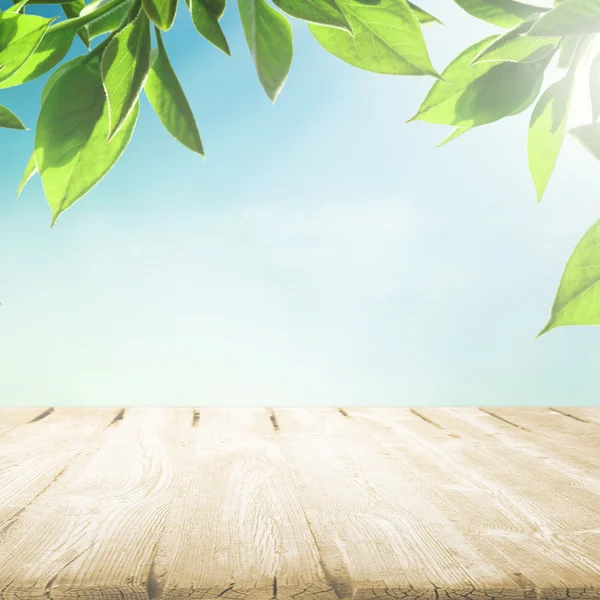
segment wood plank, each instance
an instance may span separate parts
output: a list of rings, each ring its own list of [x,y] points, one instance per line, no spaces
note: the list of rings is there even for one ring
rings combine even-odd
[[[586,487],[599,492],[600,462],[600,455],[581,448],[581,444],[565,437],[560,434],[546,435],[516,426],[504,420],[494,417],[484,410],[475,408],[448,408],[444,409],[422,408],[418,412],[432,420],[449,432],[463,437],[467,443],[478,445],[483,444],[487,446],[491,444],[501,453],[506,446],[510,451],[528,454],[534,458],[543,461],[545,468],[554,469],[558,476],[567,481],[571,479]],[[596,434],[600,435],[600,427]]]
[[[105,429],[98,444],[72,462],[64,475],[26,507],[13,525],[0,536],[0,581],[5,585],[1,595],[4,600],[22,600],[46,597],[56,600],[76,598],[97,598],[121,600],[147,600],[153,579],[152,570],[153,556],[170,507],[184,454],[186,435],[191,429],[191,409],[128,409],[123,419]]]
[[[455,428],[444,427],[443,416],[449,409],[419,409],[415,413],[405,410],[346,409],[351,417],[370,424],[374,437],[419,477],[429,493],[429,499],[452,519],[456,526],[498,569],[502,570],[526,591],[530,588],[548,597],[560,598],[570,593],[581,594],[600,583],[599,545],[593,526],[597,527],[599,510],[598,496],[577,489],[571,481],[547,473],[543,460],[533,466],[531,457],[525,455],[515,458],[515,453],[499,446],[491,435],[482,443],[465,440]],[[556,493],[568,487],[573,496]]]
[[[46,414],[54,409],[35,407],[9,407],[5,408],[0,408],[0,437],[14,428],[27,423]]]
[[[0,532],[12,524],[19,512],[63,474],[66,468],[105,430],[117,413],[119,409],[58,408],[52,412],[36,409],[31,413],[26,412],[17,417],[17,413],[13,413],[13,427],[0,438]],[[45,414],[45,418],[37,418]]]
[[[190,447],[191,461],[179,492],[181,500],[170,514],[165,534],[158,547],[155,568],[158,572],[167,571],[162,594],[165,599],[190,598],[241,600],[251,598],[286,600],[316,597],[325,600],[338,600],[322,569],[313,536],[297,497],[292,474],[275,439],[275,433],[266,409],[237,409],[233,410],[202,408]]]
[[[555,407],[550,410],[557,411],[572,418],[579,419],[585,422],[593,423],[600,426],[600,407],[561,407],[559,408]]]
[[[520,591],[516,584],[491,564],[457,529],[451,519],[442,513],[415,482],[415,477],[386,451],[375,443],[366,426],[345,417],[333,409],[276,409],[284,451],[296,468],[302,503],[319,547],[324,568],[329,572],[339,597],[377,598],[390,596],[400,598],[437,598],[439,594],[464,595],[476,589],[488,588]]]

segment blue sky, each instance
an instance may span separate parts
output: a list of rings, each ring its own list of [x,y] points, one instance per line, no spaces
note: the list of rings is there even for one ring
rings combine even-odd
[[[243,37],[235,3],[231,0],[223,23],[234,56],[228,58],[195,34],[182,3],[175,28],[165,36],[166,45],[197,118],[206,151],[206,162],[172,141],[144,99],[133,142],[114,170],[50,228],[50,215],[38,177],[30,182],[18,201],[14,194],[32,146],[42,81],[4,92],[2,100],[33,129],[27,133],[3,131],[0,182],[0,402],[5,405],[450,405],[595,405],[600,328],[561,328],[533,341],[547,318],[564,264],[580,237],[600,214],[596,191],[600,166],[573,142],[566,144],[545,199],[537,206],[526,163],[527,114],[480,129],[438,150],[434,147],[447,133],[444,128],[420,123],[405,124],[433,81],[427,79],[381,76],[354,69],[323,51],[302,23],[294,23],[295,56],[288,82],[274,106],[260,88]],[[459,50],[493,30],[462,14],[451,2],[421,2],[448,25],[426,29],[433,62],[440,71]]]

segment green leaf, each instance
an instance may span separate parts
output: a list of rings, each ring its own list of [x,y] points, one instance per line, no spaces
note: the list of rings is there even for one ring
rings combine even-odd
[[[177,0],[141,0],[143,8],[147,15],[155,25],[164,31],[169,30],[172,26],[175,19],[177,4]]]
[[[437,146],[438,148],[443,146],[463,135],[468,132],[473,128],[469,127],[466,127],[464,128],[455,128],[451,134],[449,135]]]
[[[131,112],[135,107],[144,84],[150,67],[151,43],[150,27],[148,17],[141,9],[135,18],[115,35],[107,46],[102,56],[101,65],[102,78],[108,102],[109,124],[109,129],[107,141],[111,140],[127,120]]]
[[[511,28],[534,16],[547,10],[543,8],[511,0],[454,0],[458,5],[469,14],[479,19],[500,27],[507,28]]]
[[[569,72],[564,78],[550,86],[542,95],[538,101],[532,113],[529,126],[528,145],[528,158],[530,171],[533,179],[539,201],[541,200],[557,161],[564,139],[566,123],[572,96],[574,79]]]
[[[4,106],[0,105],[0,128],[7,128],[12,129],[25,130],[26,128],[17,116]]]
[[[600,160],[600,123],[594,123],[588,125],[580,126],[573,129],[570,132],[581,145],[593,156],[598,160]]]
[[[289,72],[293,55],[292,28],[286,17],[271,7],[263,0],[238,0],[238,6],[246,39],[262,86],[271,100],[275,101],[284,84]],[[329,28],[333,31],[340,31]]]
[[[529,37],[522,35],[531,29],[532,23],[528,21],[516,26],[493,41],[474,58],[473,63],[486,61],[499,62],[507,61],[516,62],[534,62],[546,58],[555,52],[561,42],[561,38],[544,37],[540,38]]]
[[[12,76],[0,82],[0,88],[9,88],[37,78],[50,70],[63,59],[70,49],[79,27],[78,22],[72,22],[69,27],[63,27],[51,26],[32,55],[27,60],[22,67],[15,72]]]
[[[477,126],[493,122],[506,117],[518,114],[530,106],[539,93],[543,80],[544,71],[547,63],[543,62],[531,63],[521,63],[505,62],[499,64],[495,64],[486,72],[462,87],[446,83],[447,88],[432,89],[418,113],[410,120],[423,120],[431,123],[451,125],[462,128]],[[491,63],[479,63],[470,68],[475,69]]]
[[[409,1],[410,2],[406,2],[413,12],[415,16],[421,25],[425,25],[429,24],[434,23],[442,24],[442,22],[431,14],[422,9]]]
[[[73,19],[79,16],[81,12],[86,5],[84,0],[73,0],[73,1],[66,3],[61,4],[61,7],[68,20],[69,19]],[[88,49],[90,46],[90,39],[86,30],[82,28],[77,30],[77,34]]]
[[[530,30],[529,35],[536,36],[562,36],[591,34],[600,32],[600,0],[567,0],[557,5],[539,19]]]
[[[472,45],[460,53],[445,69],[442,73],[442,80],[435,82],[426,97],[413,120],[426,115],[428,111],[445,104],[464,91],[468,85],[487,72],[495,65],[491,63],[478,63],[470,66],[477,55],[499,37],[494,35],[486,38]]]
[[[54,223],[59,215],[95,186],[116,163],[131,138],[139,112],[139,104],[135,105],[128,119],[118,133],[106,144],[106,138],[109,124],[107,103],[103,87],[99,58],[87,56],[71,65],[66,65],[54,83],[50,86],[41,109],[37,124],[35,143],[35,160],[40,173],[46,197],[51,208]]]
[[[86,26],[88,37],[92,39],[104,34],[118,29],[123,23],[132,6],[132,0],[126,0],[106,13],[102,14],[89,22]],[[100,7],[105,6],[111,0],[97,0],[89,4],[86,7],[81,13],[82,16],[91,14]]]
[[[590,94],[591,98],[592,112],[592,121],[595,123],[600,115],[600,53],[594,57],[590,66],[589,79]]]
[[[340,59],[356,67],[377,73],[405,75],[429,75],[439,77],[430,60],[424,38],[417,18],[405,0],[380,0],[376,2],[364,0],[336,0],[343,11],[355,35],[336,29],[315,25],[309,26],[312,33],[323,48]]]
[[[8,8],[5,12],[10,13],[17,13],[21,12],[23,8],[29,1],[30,0],[20,0]]]
[[[564,270],[552,309],[549,321],[538,335],[538,337],[554,328],[562,326],[585,325],[600,325],[600,220],[598,220],[585,234],[577,245]]]
[[[189,149],[204,156],[204,151],[197,125],[189,104],[169,60],[160,32],[157,29],[156,34],[158,48],[153,51],[151,66],[144,89],[150,103],[166,129],[172,136]]]
[[[230,56],[230,48],[221,27],[219,23],[219,19],[221,15],[214,11],[214,8],[209,0],[186,0],[195,28],[202,36],[215,46],[226,54]]]
[[[53,19],[48,19],[33,15],[26,15],[18,13],[5,13],[0,13],[0,65],[5,65],[0,72],[0,82],[12,76],[24,64],[37,48]]]
[[[569,67],[574,56],[576,50],[579,44],[580,40],[579,36],[571,36],[562,39],[560,46],[559,57],[557,67],[561,69],[565,69]]]
[[[19,197],[23,189],[26,184],[37,172],[37,166],[35,162],[35,151],[30,157],[25,169],[25,171],[22,178],[17,191],[17,198]]]
[[[53,72],[48,79],[42,90],[40,102],[42,107],[51,89],[67,71],[84,62],[87,57],[85,55],[77,57],[62,65]]]
[[[351,32],[351,28],[346,18],[334,0],[273,0],[274,4],[278,6],[281,10],[291,16],[308,22],[342,29]]]

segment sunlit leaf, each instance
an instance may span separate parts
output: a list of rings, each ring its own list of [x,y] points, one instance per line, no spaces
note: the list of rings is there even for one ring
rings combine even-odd
[[[116,163],[130,140],[139,112],[139,104],[135,105],[124,125],[110,142],[106,143],[109,122],[108,117],[108,106],[103,88],[99,58],[86,58],[65,69],[51,86],[43,103],[37,124],[35,144],[35,160],[40,173],[46,197],[51,208],[54,223],[59,215],[96,185]]]
[[[377,73],[407,75],[438,75],[431,62],[419,23],[414,13],[405,0],[380,0],[376,2],[362,2],[354,0],[337,0],[338,5],[343,11],[355,35],[338,29],[316,25],[310,25],[310,30],[324,49],[344,61],[356,67]]]
[[[600,123],[594,123],[592,124],[580,126],[570,130],[570,134],[593,156],[598,160],[600,160]]]
[[[63,59],[70,49],[79,27],[78,22],[64,22],[70,27],[60,26],[51,26],[48,30],[35,50],[20,69],[19,69],[10,77],[0,82],[0,88],[6,88],[16,86],[39,77],[50,70]]]
[[[89,22],[86,26],[87,34],[91,40],[105,33],[118,29],[124,20],[131,8],[132,0],[127,0],[117,5],[111,10],[97,17]],[[98,9],[107,5],[110,0],[96,0],[86,6],[81,12],[81,16],[93,15]]]
[[[84,63],[87,57],[84,55],[75,58],[57,68],[50,76],[47,80],[42,90],[40,101],[41,105],[43,105],[51,89],[60,79],[66,72],[80,64]]]
[[[490,63],[480,63],[471,66],[471,63],[477,55],[499,36],[490,36],[472,45],[460,53],[442,72],[442,80],[435,82],[427,95],[414,119],[427,114],[427,112],[451,100],[458,95],[472,82],[490,70],[494,65]]]
[[[462,128],[455,128],[452,133],[445,138],[442,142],[437,145],[438,148],[443,146],[463,135],[468,132],[473,128],[470,127],[466,127]]]
[[[292,28],[286,17],[270,6],[263,0],[237,0],[245,36],[261,83],[270,100],[275,101],[284,84],[290,69],[293,54],[292,33]],[[329,28],[333,31],[340,31]]]
[[[592,121],[595,123],[600,115],[600,53],[594,57],[590,66],[589,81],[592,110]]]
[[[186,0],[195,28],[202,36],[215,46],[226,54],[230,56],[230,49],[227,41],[220,24],[219,19],[221,15],[214,11],[212,4],[209,0]]]
[[[537,63],[520,63],[506,62],[495,65],[487,72],[470,83],[466,88],[451,95],[444,101],[418,114],[414,119],[432,123],[452,125],[456,127],[471,127],[490,123],[519,113],[529,107],[538,95],[543,81],[544,67]]]
[[[22,178],[17,191],[17,197],[19,197],[23,189],[26,184],[37,172],[37,166],[35,162],[35,153],[32,153],[27,164]]]
[[[565,268],[558,289],[549,321],[538,335],[539,336],[559,326],[587,325],[600,325],[600,220],[598,220],[585,234],[576,247]]]
[[[33,15],[26,15],[19,13],[5,13],[0,13],[0,65],[5,65],[0,72],[0,81],[7,79],[11,76],[24,64],[37,48],[52,21],[52,20]]]
[[[409,1],[410,2],[406,2],[413,12],[418,21],[423,25],[426,25],[434,23],[442,24],[441,21],[431,14],[427,12],[418,6]]]
[[[14,129],[25,130],[26,128],[20,120],[14,113],[4,106],[0,105],[0,128],[5,128]]]
[[[172,26],[175,19],[177,4],[177,0],[141,0],[144,10],[153,23],[162,30],[165,31],[169,30]]]
[[[503,28],[511,28],[528,19],[542,12],[546,9],[513,0],[454,0],[458,5],[468,13],[477,18]]]
[[[150,68],[151,40],[149,20],[144,11],[140,10],[135,18],[115,35],[107,46],[102,56],[101,66],[102,78],[108,102],[109,125],[108,142],[115,135],[126,121],[136,105]]]
[[[555,167],[564,139],[566,123],[573,91],[574,77],[570,71],[564,78],[550,86],[542,95],[538,101],[532,113],[529,127],[528,142],[528,158],[530,171],[533,179],[539,202],[544,193],[551,175]]]
[[[573,58],[575,52],[578,46],[580,39],[578,36],[571,36],[562,39],[560,46],[559,57],[557,67],[563,69],[568,68]]]
[[[28,0],[20,0],[5,10],[4,12],[11,13],[17,13],[22,12],[23,7],[30,1]]]
[[[529,37],[522,35],[531,29],[532,23],[528,21],[516,26],[493,41],[474,58],[473,63],[488,61],[500,62],[504,61],[519,62],[534,62],[546,58],[551,54],[555,52],[561,42],[561,38],[555,38],[545,37],[539,38]]]
[[[157,30],[157,48],[153,50],[151,66],[144,89],[150,103],[166,129],[172,136],[189,149],[204,156],[203,146],[194,116],[188,102],[167,55],[161,35]]]
[[[308,22],[335,27],[349,31],[351,31],[350,26],[342,11],[339,8],[334,0],[273,0],[274,4],[279,7],[282,11],[292,16]]]
[[[82,9],[86,6],[84,0],[73,0],[73,1],[66,3],[61,4],[61,8],[68,19],[73,19],[77,17],[81,14]],[[82,28],[78,28],[77,34],[88,49],[90,46],[90,39],[86,29]]]
[[[600,33],[600,0],[565,0],[543,15],[533,26],[528,35],[539,36],[564,36]]]

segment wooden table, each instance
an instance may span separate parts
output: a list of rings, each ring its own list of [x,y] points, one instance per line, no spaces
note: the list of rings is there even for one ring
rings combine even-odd
[[[453,408],[318,408],[310,409],[74,408],[0,409],[0,598],[8,600],[149,600],[201,600],[336,600],[340,599],[481,600],[524,598],[600,599],[600,409]]]

